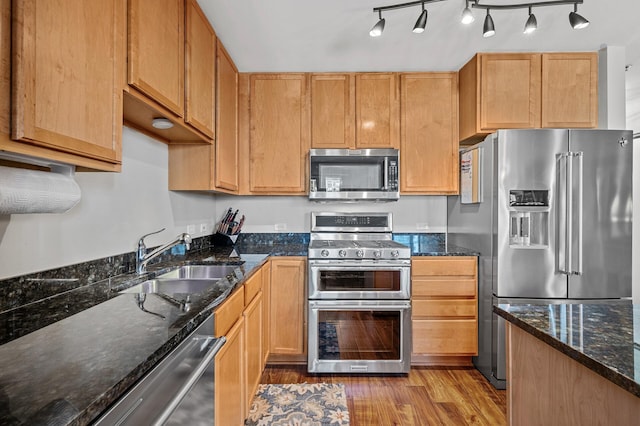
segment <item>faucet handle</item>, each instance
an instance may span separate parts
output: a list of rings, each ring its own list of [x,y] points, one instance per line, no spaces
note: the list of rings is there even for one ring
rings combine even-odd
[[[145,238],[151,235],[159,233],[165,230],[167,228],[162,228],[162,229],[143,235],[139,240],[138,245],[139,249],[141,247],[145,247],[144,241],[144,237]]]

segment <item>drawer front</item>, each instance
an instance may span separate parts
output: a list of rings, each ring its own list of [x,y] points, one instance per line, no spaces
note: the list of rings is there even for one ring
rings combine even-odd
[[[244,285],[235,291],[222,305],[217,308],[214,314],[215,315],[214,332],[216,337],[225,336],[241,315],[244,309]]]
[[[475,299],[434,300],[430,300],[414,299],[412,302],[412,318],[429,317],[448,318],[463,317],[476,319],[477,303]]]
[[[476,276],[477,257],[473,256],[455,257],[449,255],[444,257],[434,257],[426,259],[412,259],[412,276],[421,276],[425,275],[434,276]]]
[[[476,297],[477,283],[475,279],[441,279],[419,278],[414,278],[411,283],[412,287],[412,297]]]
[[[244,302],[245,306],[249,305],[249,304],[254,298],[262,288],[262,273],[260,269],[246,281],[244,285],[245,293],[244,298]]]
[[[413,353],[417,354],[434,355],[477,355],[477,322],[474,320],[412,320],[413,330]]]

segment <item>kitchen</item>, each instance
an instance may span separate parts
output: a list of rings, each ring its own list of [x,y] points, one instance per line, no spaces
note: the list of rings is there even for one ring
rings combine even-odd
[[[193,192],[167,191],[169,153],[167,146],[127,127],[123,128],[122,173],[78,173],[74,176],[82,189],[82,200],[74,209],[62,215],[2,215],[0,254],[2,261],[2,279],[133,251],[140,235],[165,227],[165,233],[148,237],[147,244],[151,247],[166,242],[169,238],[194,226],[193,236],[208,235],[229,205],[239,208],[248,218],[242,232],[309,232],[310,212],[325,209],[301,196],[239,196]],[[598,50],[602,43],[627,46],[627,62],[633,63],[633,43],[616,32],[610,39],[590,33],[586,36],[562,31],[562,37],[567,37],[566,45],[558,45],[558,37],[527,39],[520,34],[523,19],[495,14],[498,30],[497,37],[483,40],[480,33],[481,19],[477,19],[474,27],[464,30],[464,36],[450,38],[452,54],[442,55],[440,46],[425,46],[424,41],[412,41],[413,35],[397,29],[401,22],[414,20],[412,9],[389,16],[386,36],[395,36],[398,41],[389,48],[393,51],[371,55],[367,50],[375,51],[384,39],[371,41],[366,33],[377,18],[370,10],[379,3],[367,2],[344,13],[359,20],[351,36],[340,36],[335,47],[336,63],[330,66],[325,55],[310,56],[294,52],[269,54],[269,44],[284,46],[283,40],[269,41],[267,37],[250,38],[240,30],[243,17],[255,15],[273,17],[274,10],[261,10],[258,5],[244,5],[245,9],[234,13],[235,18],[222,14],[224,10],[209,10],[200,2],[241,72],[260,71],[337,71],[344,70],[389,71],[393,58],[397,58],[399,70],[457,70],[477,51],[515,51]],[[447,228],[446,196],[403,196],[397,203],[364,204],[367,211],[392,212],[394,216],[394,232],[414,232],[445,233]],[[445,25],[458,19],[462,5],[434,5],[428,25]],[[627,94],[627,128],[638,128],[637,83],[628,82]],[[343,43],[350,37],[362,37],[367,45],[360,64],[348,62],[346,57],[354,54]],[[595,31],[596,16],[605,16],[615,12],[588,0],[580,9],[593,23],[587,31]],[[625,6],[632,8],[631,2],[621,2],[616,16],[606,20],[621,28],[632,28],[631,18],[624,12]],[[557,12],[560,21],[541,29],[536,37],[565,26],[566,16]],[[436,58],[434,63],[401,64],[404,56]],[[264,51],[263,62],[252,65],[242,54],[254,56]],[[301,58],[316,62],[286,66],[283,60]],[[554,16],[553,10],[536,12],[541,23]],[[436,8],[445,6],[450,17],[437,18]],[[337,211],[353,211],[353,205],[329,205]],[[303,6],[291,4],[286,10],[292,13]],[[431,55],[417,54],[426,48],[434,49]],[[406,49],[393,49],[402,42]],[[639,72],[633,66],[627,74]],[[314,39],[327,38],[316,33]],[[446,65],[444,56],[452,62]]]

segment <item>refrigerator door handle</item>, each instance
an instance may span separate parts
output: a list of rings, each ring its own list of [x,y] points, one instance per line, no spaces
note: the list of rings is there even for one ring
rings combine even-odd
[[[576,187],[571,186],[572,198],[572,202],[576,204],[572,209],[575,216],[575,225],[574,236],[576,240],[576,245],[575,256],[572,260],[572,265],[576,265],[571,269],[570,268],[571,273],[577,275],[581,275],[583,271],[582,257],[583,229],[583,152],[572,152],[572,163],[575,163],[576,169],[575,171],[577,178],[575,183]],[[569,217],[573,219],[573,215]]]
[[[558,248],[557,252],[558,266],[559,273],[569,275],[571,272],[571,216],[570,212],[571,208],[571,187],[570,183],[571,169],[570,153],[564,152],[556,155],[558,196],[557,197],[557,224]]]

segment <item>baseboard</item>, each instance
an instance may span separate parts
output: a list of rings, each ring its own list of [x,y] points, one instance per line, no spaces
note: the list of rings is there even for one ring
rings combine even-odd
[[[444,356],[420,355],[412,354],[411,361],[411,366],[431,366],[464,367],[472,367],[473,365],[471,356]]]

